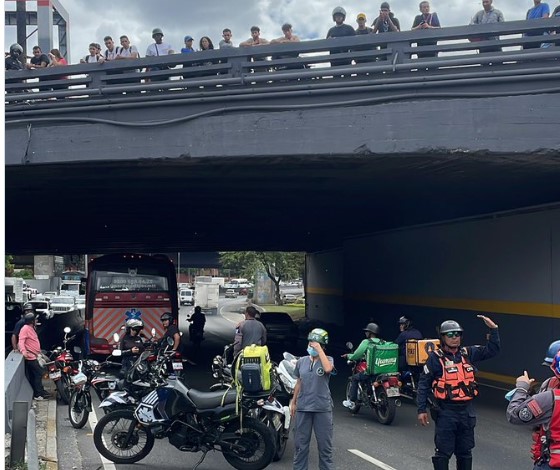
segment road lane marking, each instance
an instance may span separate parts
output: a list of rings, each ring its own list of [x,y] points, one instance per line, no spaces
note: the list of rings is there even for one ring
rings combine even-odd
[[[356,449],[348,449],[348,451],[363,459],[384,470],[396,470],[395,468],[376,459]]]
[[[93,433],[95,427],[98,421],[98,418],[95,410],[96,408],[92,405],[92,412],[89,413],[88,421],[90,426]],[[104,470],[116,470],[115,464],[107,459],[102,455],[98,451],[98,455],[100,456]]]

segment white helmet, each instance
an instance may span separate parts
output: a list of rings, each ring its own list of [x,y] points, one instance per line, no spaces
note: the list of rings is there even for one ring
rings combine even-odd
[[[339,6],[337,7],[335,7],[332,12],[333,19],[336,14],[339,14],[346,18],[346,12],[344,8]]]
[[[130,329],[135,328],[143,328],[144,326],[142,321],[138,319],[128,319],[126,323],[126,327]]]

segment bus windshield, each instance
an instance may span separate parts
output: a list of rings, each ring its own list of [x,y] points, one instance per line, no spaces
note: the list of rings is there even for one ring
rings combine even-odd
[[[143,292],[164,292],[169,291],[168,280],[163,276],[133,273],[135,274],[101,271],[96,272],[96,279],[95,290],[98,292],[120,292],[124,291]]]

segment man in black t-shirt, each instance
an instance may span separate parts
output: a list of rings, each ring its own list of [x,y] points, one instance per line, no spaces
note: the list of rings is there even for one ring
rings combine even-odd
[[[334,27],[330,28],[327,34],[327,39],[340,37],[355,36],[356,33],[353,27],[344,23],[346,16],[346,12],[344,8],[340,7],[335,7],[332,13],[333,21],[336,23]],[[331,61],[331,66],[351,65],[352,60],[342,59]],[[351,51],[347,49],[331,49],[331,52],[338,53]]]
[[[50,61],[47,55],[43,53],[39,46],[33,46],[33,56],[30,60],[30,64],[27,64],[27,69],[45,68],[49,65]]]
[[[380,15],[376,19],[372,25],[373,27],[373,33],[398,32],[400,31],[400,23],[399,21],[390,10],[390,6],[388,2],[383,2],[380,7]]]

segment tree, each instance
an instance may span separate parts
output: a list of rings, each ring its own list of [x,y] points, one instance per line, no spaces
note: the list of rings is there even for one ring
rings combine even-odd
[[[11,255],[6,255],[5,258],[5,277],[11,277],[14,275],[14,271],[13,256]]]
[[[254,278],[256,272],[258,268],[263,268],[274,284],[275,288],[275,298],[278,305],[282,305],[282,300],[280,294],[280,281],[301,277],[304,271],[305,259],[305,253],[301,252],[264,252],[248,251],[246,252],[220,252],[220,260],[223,267],[227,269],[235,270],[242,273],[246,278]]]

